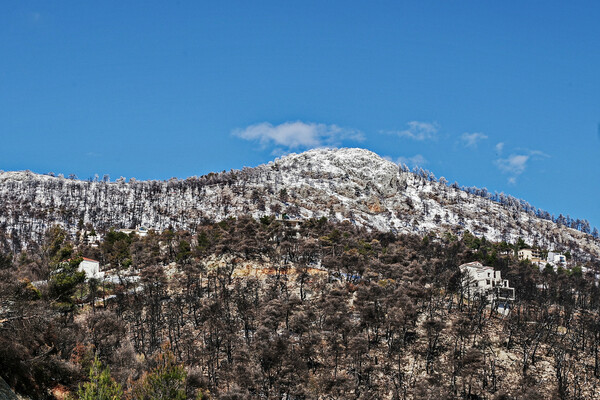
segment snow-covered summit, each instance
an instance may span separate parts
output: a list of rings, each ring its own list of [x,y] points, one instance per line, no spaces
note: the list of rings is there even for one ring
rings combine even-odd
[[[297,154],[291,154],[275,161],[274,165],[279,168],[293,173],[316,172],[327,177],[327,179],[348,180],[362,184],[371,183],[383,194],[393,193],[398,188],[398,166],[394,163],[385,159],[373,152],[365,149],[357,148],[324,149],[320,148]]]
[[[38,174],[28,170],[24,170],[22,171],[0,171],[0,182],[11,181],[20,181],[45,180],[54,179],[56,178],[46,175]]]
[[[319,148],[297,154],[293,153],[277,159],[273,163],[282,166],[296,166],[300,163],[306,165],[311,165],[322,168],[322,172],[332,173],[337,175],[341,175],[352,171],[363,178],[368,179],[374,178],[378,175],[378,171],[390,170],[396,172],[397,168],[396,164],[383,158],[375,153],[369,150],[358,148]]]

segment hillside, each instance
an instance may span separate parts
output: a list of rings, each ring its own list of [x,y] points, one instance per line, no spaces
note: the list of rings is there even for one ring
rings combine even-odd
[[[600,264],[587,263],[588,273],[579,268],[540,271],[528,261],[521,261],[501,243],[448,235],[435,241],[415,235],[395,235],[324,220],[309,220],[299,227],[273,219],[241,217],[199,227],[197,233],[168,231],[144,236],[109,233],[99,247],[75,246],[58,227],[50,230],[44,247],[31,247],[17,257],[0,253],[0,375],[14,391],[31,399],[64,399],[67,392],[79,399],[96,398],[95,386],[112,387],[113,399],[290,399],[453,399],[474,400],[591,399],[600,397],[600,289],[596,284]],[[515,300],[495,313],[499,298],[492,293],[474,292],[472,281],[461,274],[461,264],[481,261],[511,283]],[[79,255],[99,260],[110,279],[84,281],[78,270]],[[111,279],[132,273],[139,279]],[[101,368],[105,378],[97,379]]]
[[[348,220],[357,225],[377,230],[416,234],[470,231],[476,235],[494,241],[514,242],[520,237],[529,243],[550,249],[569,250],[588,259],[600,256],[599,243],[591,235],[554,223],[528,204],[508,196],[490,196],[484,190],[475,195],[421,170],[412,172],[363,149],[317,149],[298,154],[291,154],[264,165],[180,180],[96,182],[41,175],[26,171],[0,173],[0,230],[5,233],[4,243],[15,251],[31,240],[38,242],[48,227],[58,223],[72,233],[88,224],[101,231],[112,227],[125,228],[141,225],[157,229],[170,227],[194,231],[198,225],[207,221],[217,221],[231,216],[250,215],[257,217],[282,213],[292,218],[326,217],[334,221]]]

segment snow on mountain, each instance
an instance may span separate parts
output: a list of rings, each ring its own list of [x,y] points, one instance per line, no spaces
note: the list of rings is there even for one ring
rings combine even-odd
[[[526,242],[550,249],[568,250],[594,257],[600,256],[599,242],[591,236],[541,218],[514,198],[506,197],[502,204],[485,196],[476,196],[442,182],[423,172],[410,172],[368,150],[345,149],[317,149],[298,154],[291,154],[257,167],[170,181],[89,182],[35,174],[28,171],[0,172],[0,231],[5,232],[5,241],[15,249],[30,240],[40,240],[45,230],[54,224],[60,224],[73,233],[84,224],[91,224],[97,230],[133,227],[140,225],[158,229],[169,228],[194,230],[197,225],[207,220],[219,220],[231,216],[250,214],[256,217],[282,213],[293,218],[327,218],[347,221],[367,228],[401,233],[460,232],[466,230],[490,240],[513,242],[521,236]]]

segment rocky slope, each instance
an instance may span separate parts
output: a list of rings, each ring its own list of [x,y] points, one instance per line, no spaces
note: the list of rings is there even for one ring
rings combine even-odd
[[[99,182],[82,181],[36,174],[26,171],[0,173],[0,230],[6,234],[3,240],[16,251],[30,240],[39,241],[44,231],[53,224],[60,224],[73,233],[88,223],[98,231],[112,227],[124,228],[142,225],[157,229],[169,228],[194,230],[196,226],[206,220],[217,220],[242,214],[251,214],[256,217],[282,213],[292,218],[328,217],[383,231],[425,233],[459,232],[466,230],[490,240],[514,242],[519,236],[529,243],[556,250],[568,250],[591,257],[600,257],[600,244],[591,235],[557,224],[526,203],[505,195],[492,196],[484,192],[475,195],[421,170],[411,172],[364,149],[318,149],[299,154],[291,154],[264,165],[180,180],[159,181]]]

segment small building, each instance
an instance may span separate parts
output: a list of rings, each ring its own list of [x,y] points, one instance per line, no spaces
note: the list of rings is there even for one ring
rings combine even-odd
[[[515,296],[514,288],[510,287],[508,280],[502,279],[500,271],[496,271],[492,267],[484,266],[479,262],[472,262],[460,265],[460,270],[463,275],[463,279],[462,283],[468,297],[475,296],[485,296],[491,302],[505,303],[514,300]]]
[[[86,276],[86,280],[92,278],[99,279],[103,277],[104,273],[100,271],[100,265],[99,261],[84,257],[79,265],[78,270],[85,272]]]
[[[520,260],[524,260],[528,259],[532,262],[541,262],[541,255],[539,250],[535,249],[522,249],[518,251],[518,259]]]
[[[563,266],[566,265],[567,259],[566,261],[566,256],[562,254],[554,252],[550,252],[548,253],[547,262],[553,265],[559,265]]]
[[[90,246],[91,247],[98,247],[98,245],[102,240],[101,236],[99,235],[94,231],[90,231],[86,230],[80,236],[81,241],[85,244]]]
[[[140,236],[140,237],[144,237],[149,233],[149,229],[144,226],[140,226],[134,229],[120,229],[117,231],[124,233],[128,234],[128,235],[133,233]],[[159,232],[157,231],[157,233],[161,233]]]
[[[304,221],[301,219],[296,219],[290,218],[286,215],[285,215],[281,218],[276,218],[276,222],[277,221],[291,227],[295,229],[299,229],[300,228]]]

